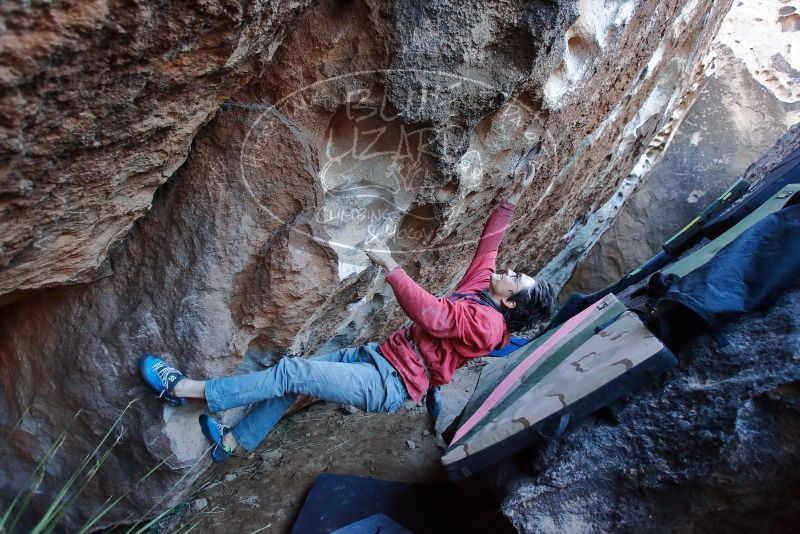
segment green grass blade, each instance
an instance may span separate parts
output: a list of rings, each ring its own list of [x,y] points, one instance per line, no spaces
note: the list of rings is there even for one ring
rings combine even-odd
[[[204,518],[202,517],[185,529],[175,534],[188,534],[194,530],[203,520]]]
[[[98,512],[94,513],[87,523],[78,530],[77,534],[85,534],[101,519],[108,513],[123,499],[134,490],[153,473],[155,472],[169,460],[174,454],[172,454],[164,459],[151,469],[130,488],[117,498],[103,506]]]
[[[206,455],[210,453],[214,446],[212,444],[197,461],[193,464],[187,470],[173,485],[144,515],[145,518],[148,515],[175,489],[192,471],[205,457]],[[137,523],[128,530],[126,534],[140,534],[156,523],[162,518],[167,515],[179,506],[179,504],[169,508],[159,514],[139,529],[134,531],[139,523]]]
[[[105,462],[108,457],[111,453],[118,442],[120,438],[118,437],[116,441],[110,446],[96,462],[94,466],[87,470],[83,477],[83,479],[77,490],[73,492],[69,499],[63,504],[52,519],[49,524],[44,530],[45,533],[51,533],[60,521],[64,514],[74,503],[83,492],[88,484]]]
[[[17,509],[16,513],[8,527],[4,526],[7,520],[6,516],[10,514],[15,504],[22,494],[22,490],[15,498],[12,506],[4,515],[3,521],[0,524],[0,529],[7,528],[7,532],[13,532],[31,500],[38,490],[43,481],[47,468],[63,444],[71,426],[64,430],[46,452],[44,457],[38,464],[28,479],[29,488],[27,494],[22,502]],[[80,415],[81,409],[74,415],[73,422]]]
[[[50,504],[46,512],[31,532],[31,534],[42,534],[47,531],[51,524],[62,517],[68,503],[67,497],[72,486],[86,467],[97,454],[100,449],[108,439],[124,415],[128,410],[138,399],[134,399],[125,407],[105,434],[100,442],[86,457],[78,468],[73,473],[67,481],[60,489]],[[90,478],[97,472],[91,472]]]
[[[28,406],[17,421],[13,428],[6,434],[7,438],[8,439],[21,424],[24,418],[30,410],[30,406]]]
[[[250,534],[256,534],[272,526],[272,524],[270,523],[249,533]]]

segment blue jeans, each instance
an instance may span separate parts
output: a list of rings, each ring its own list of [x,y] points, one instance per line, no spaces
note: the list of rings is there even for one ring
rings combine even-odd
[[[280,360],[278,364],[264,371],[242,375],[236,375],[208,380],[204,389],[209,410],[215,412],[249,404],[255,404],[248,414],[233,427],[232,431],[240,445],[249,451],[254,450],[294,402],[297,395],[309,395],[318,399],[352,405],[369,412],[394,412],[409,398],[406,389],[398,373],[378,352],[378,344],[371,343],[358,348],[348,348],[312,358],[287,357]]]

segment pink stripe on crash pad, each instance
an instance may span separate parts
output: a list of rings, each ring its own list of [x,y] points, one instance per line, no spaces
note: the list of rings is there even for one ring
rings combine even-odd
[[[497,403],[503,397],[511,390],[514,383],[535,363],[548,351],[569,334],[589,315],[594,311],[596,303],[570,319],[555,333],[510,373],[506,377],[490,395],[472,416],[458,429],[451,443],[456,443],[478,423]]]

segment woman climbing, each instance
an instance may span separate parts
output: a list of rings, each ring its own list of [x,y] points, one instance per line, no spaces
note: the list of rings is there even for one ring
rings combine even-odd
[[[548,283],[514,271],[495,272],[497,252],[520,197],[533,181],[534,171],[530,153],[524,159],[525,165],[510,193],[490,216],[480,239],[473,261],[454,292],[446,297],[437,298],[419,286],[394,260],[388,251],[372,250],[367,252],[371,260],[387,271],[386,279],[392,288],[398,303],[413,324],[390,335],[382,344],[372,343],[311,358],[285,357],[274,366],[261,372],[201,380],[191,379],[156,356],[146,355],[140,359],[139,369],[144,381],[172,406],[183,406],[189,398],[205,400],[210,411],[216,412],[246,405],[254,406],[233,428],[222,425],[206,414],[200,416],[200,428],[212,445],[213,462],[221,463],[240,446],[249,451],[254,450],[294,402],[298,395],[307,395],[318,399],[352,405],[369,412],[394,412],[409,398],[419,402],[430,388],[449,383],[455,370],[474,358],[482,357],[510,342],[510,331],[520,331],[548,318],[555,309],[555,289]]]

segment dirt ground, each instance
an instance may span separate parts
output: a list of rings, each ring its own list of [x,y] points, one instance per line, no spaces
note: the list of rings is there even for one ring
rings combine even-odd
[[[226,464],[212,467],[196,484],[188,504],[182,512],[162,523],[161,532],[181,532],[195,524],[193,531],[217,533],[289,532],[308,492],[318,475],[327,472],[405,482],[447,480],[440,462],[444,444],[437,432],[443,430],[461,410],[474,389],[483,362],[474,362],[458,371],[452,382],[443,389],[444,409],[435,427],[424,406],[409,401],[395,414],[370,414],[359,411],[350,412],[343,406],[330,403],[317,403],[281,421],[255,452],[231,459]]]

